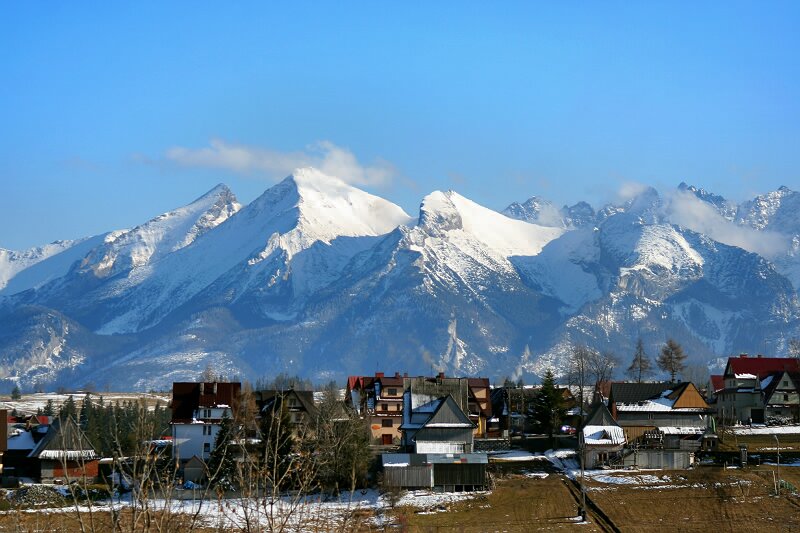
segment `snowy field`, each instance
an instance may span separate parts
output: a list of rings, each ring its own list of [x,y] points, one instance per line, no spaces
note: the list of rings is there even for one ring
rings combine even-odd
[[[259,524],[264,527],[280,523],[295,531],[336,529],[342,527],[355,516],[369,516],[376,527],[387,525],[394,519],[386,512],[393,508],[388,498],[374,489],[344,493],[338,498],[323,499],[319,496],[296,499],[286,497],[274,502],[264,498],[260,499],[231,498],[219,500],[213,499],[192,499],[188,490],[171,500],[155,499],[147,501],[148,508],[154,512],[167,511],[173,514],[196,516],[199,525],[227,530],[243,528],[246,522]],[[425,491],[404,492],[394,505],[415,507],[421,513],[447,512],[448,506],[452,503],[485,495],[487,492],[459,493],[436,493]],[[104,513],[111,510],[130,509],[133,505],[128,494],[120,501],[114,500],[86,505],[41,509],[29,509],[22,512],[28,513]]]
[[[36,414],[39,409],[43,409],[50,400],[56,409],[70,397],[79,405],[87,393],[83,390],[70,393],[43,393],[25,394],[18,400],[0,401],[0,409],[7,409],[9,413],[15,409],[21,414]],[[107,406],[118,401],[121,403],[133,400],[144,400],[150,408],[158,402],[164,408],[171,399],[171,393],[131,393],[109,392],[93,392],[89,394],[93,400],[98,401],[101,396]]]
[[[795,425],[791,426],[748,426],[734,427],[730,428],[731,432],[736,435],[770,435],[793,434],[800,435],[800,425]]]

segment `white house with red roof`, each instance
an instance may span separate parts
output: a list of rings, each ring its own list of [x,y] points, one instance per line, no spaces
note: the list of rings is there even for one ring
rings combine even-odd
[[[744,354],[729,358],[723,376],[724,388],[717,392],[716,414],[724,423],[759,424],[771,420],[791,421],[796,422],[800,421],[800,396],[797,391],[800,384],[800,360],[793,358],[764,357],[760,355],[753,357]]]

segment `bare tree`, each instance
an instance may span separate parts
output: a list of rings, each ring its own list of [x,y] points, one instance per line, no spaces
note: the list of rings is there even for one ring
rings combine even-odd
[[[593,350],[582,344],[578,344],[573,347],[568,363],[568,367],[566,376],[568,385],[577,388],[578,392],[579,406],[582,411],[584,407],[584,389],[590,378],[590,360],[595,356]]]
[[[619,364],[619,360],[613,352],[607,351],[599,352],[591,349],[588,361],[588,373],[591,381],[595,384],[612,379],[615,370]]]
[[[796,358],[800,358],[800,338],[794,337],[789,340],[788,345],[788,349],[790,357]]]
[[[677,342],[669,338],[662,348],[657,360],[657,363],[660,369],[670,374],[671,381],[675,382],[676,375],[685,369],[685,361],[687,357],[682,348]]]
[[[642,378],[652,374],[652,363],[645,351],[642,339],[639,337],[631,364],[627,370],[628,375],[635,379],[638,383],[642,383]]]

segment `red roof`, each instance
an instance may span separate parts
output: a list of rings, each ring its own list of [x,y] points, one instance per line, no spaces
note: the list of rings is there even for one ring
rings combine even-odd
[[[729,376],[732,374],[752,374],[761,379],[775,372],[784,371],[796,372],[800,371],[800,360],[793,358],[745,357],[747,356],[741,356],[737,357],[730,357],[725,371],[725,376]]]
[[[711,375],[710,378],[711,384],[713,388],[712,392],[716,393],[725,388],[724,385],[724,376],[720,375]]]

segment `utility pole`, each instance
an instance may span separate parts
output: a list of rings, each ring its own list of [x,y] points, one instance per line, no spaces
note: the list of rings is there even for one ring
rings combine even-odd
[[[586,493],[584,480],[585,468],[585,442],[582,429],[578,432],[580,460],[581,474],[581,481],[580,485],[581,493],[581,500],[579,514],[582,522],[585,522],[587,513],[586,506]]]
[[[780,496],[781,479],[780,474],[780,445],[779,440],[777,434],[773,434],[776,441],[777,449],[777,475],[778,479],[777,486],[777,496]]]

